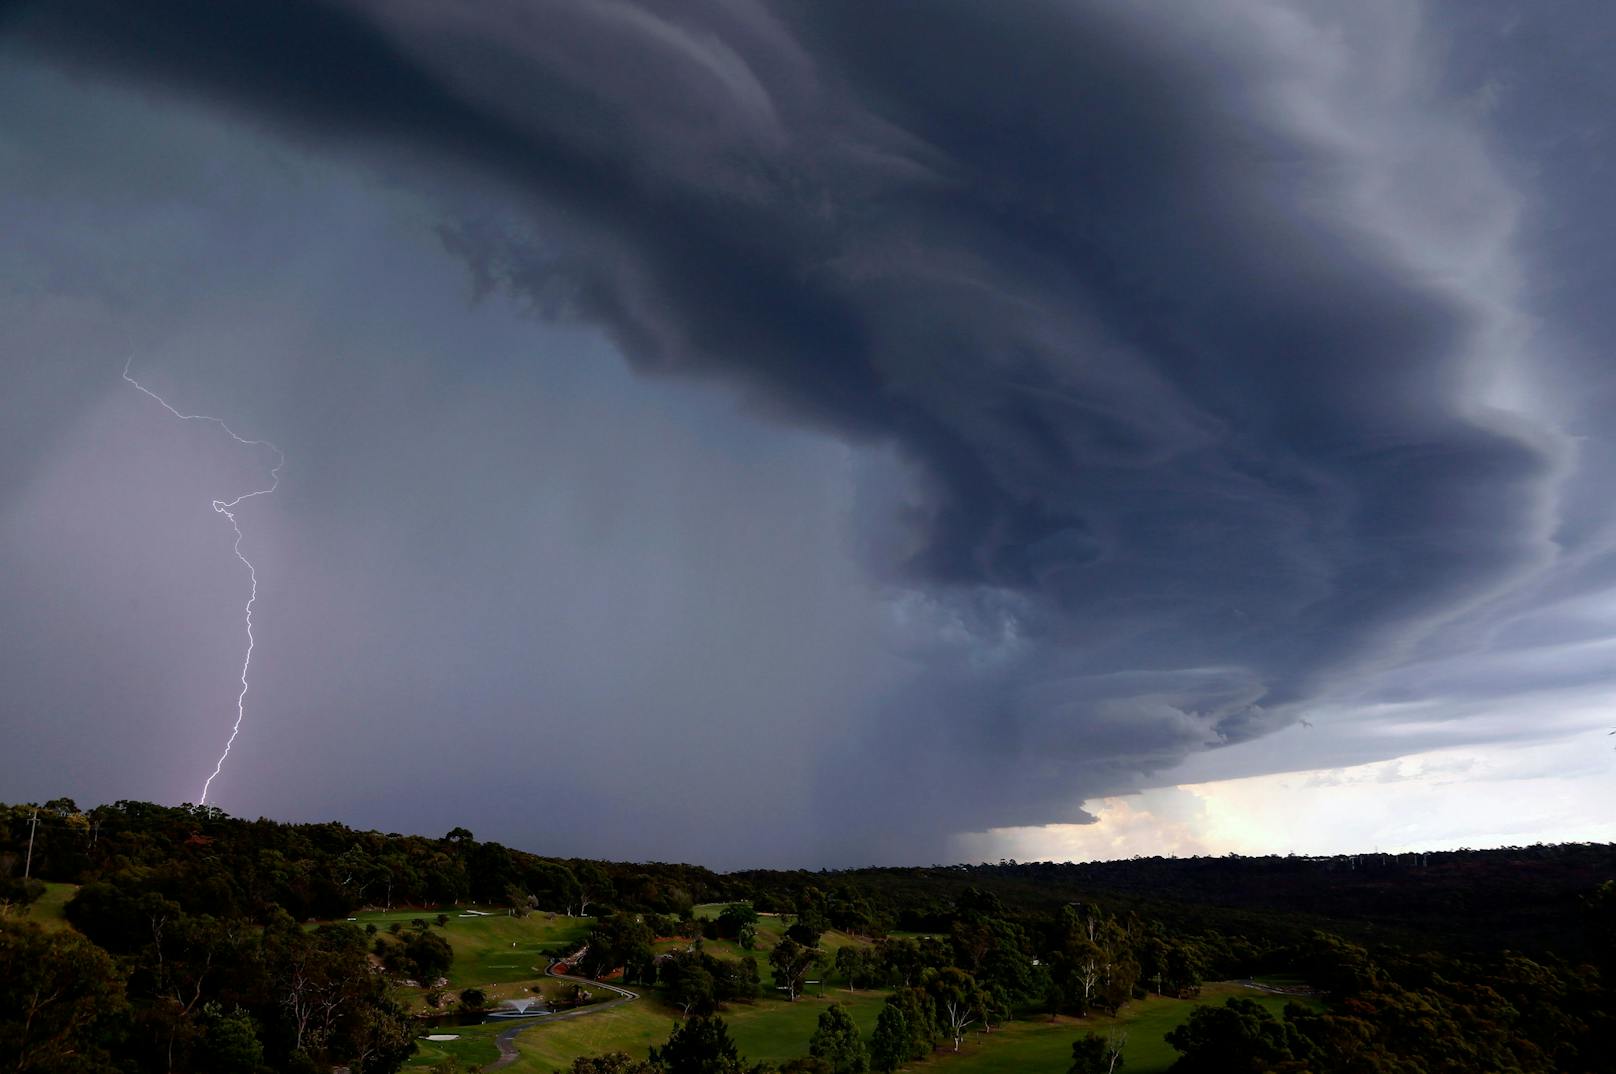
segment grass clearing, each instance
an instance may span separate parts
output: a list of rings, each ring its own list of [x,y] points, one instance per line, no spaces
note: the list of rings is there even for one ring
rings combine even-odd
[[[513,1074],[533,1074],[570,1070],[574,1058],[616,1051],[625,1052],[636,1058],[644,1058],[651,1046],[662,1044],[667,1038],[678,1012],[649,998],[645,998],[618,1007],[557,1022],[533,1025],[514,1040],[520,1056],[507,1070]]]
[[[839,1003],[848,1011],[866,1039],[873,1033],[876,1019],[887,997],[885,992],[851,992],[840,989],[827,989],[823,997],[816,994],[802,996],[795,1004],[781,999],[763,1000],[750,1007],[738,1005],[723,1015],[740,1052],[753,1061],[764,1060],[777,1063],[807,1054],[809,1040],[817,1027],[819,1015],[831,1005]]]
[[[1279,1018],[1287,1002],[1296,1002],[1295,998],[1264,993],[1228,982],[1205,985],[1200,996],[1189,1001],[1155,996],[1128,1004],[1117,1019],[1101,1016],[1080,1019],[1063,1017],[1051,1023],[1047,1018],[1007,1023],[990,1034],[974,1033],[967,1038],[959,1054],[941,1052],[909,1069],[936,1070],[938,1074],[994,1074],[1023,1071],[1062,1074],[1071,1064],[1071,1043],[1089,1031],[1105,1036],[1112,1032],[1125,1032],[1124,1067],[1127,1074],[1162,1074],[1180,1055],[1165,1041],[1165,1035],[1184,1021],[1195,1006],[1218,1005],[1234,995],[1253,1000]],[[1317,1001],[1301,1000],[1306,1005],[1317,1005]]]
[[[1072,1042],[1086,1033],[1126,1032],[1125,1058],[1127,1074],[1163,1074],[1179,1056],[1165,1040],[1166,1034],[1184,1021],[1195,1005],[1220,1004],[1231,996],[1248,997],[1278,1016],[1293,998],[1263,993],[1231,983],[1208,984],[1192,1001],[1158,997],[1130,1003],[1119,1018],[1041,1018],[1007,1023],[990,1034],[974,1032],[967,1036],[958,1055],[944,1049],[905,1069],[943,1074],[1008,1074],[1015,1072],[1062,1074],[1070,1066]],[[639,1059],[665,1040],[681,1013],[652,994],[634,1003],[575,1019],[535,1026],[516,1039],[520,1059],[508,1069],[515,1074],[555,1074],[569,1070],[574,1057],[620,1051]],[[853,993],[840,988],[806,996],[793,1003],[770,997],[751,1005],[737,1004],[721,1013],[741,1054],[749,1060],[779,1063],[804,1054],[820,1013],[834,1002],[845,1006],[868,1040],[887,993],[877,991]]]
[[[692,910],[692,915],[699,920],[715,920],[724,909],[732,905],[739,905],[734,902],[716,902],[710,903],[696,904]]]
[[[70,928],[65,913],[65,907],[78,889],[76,884],[45,882],[45,894],[28,907],[27,920],[35,922],[45,929],[53,930]]]
[[[752,958],[758,963],[760,973],[767,983],[770,973],[768,955],[785,934],[782,926],[769,931],[759,928],[755,949],[749,951],[742,948],[735,941],[720,939],[702,939],[702,950],[707,954],[715,957],[733,960]],[[866,942],[848,934],[832,930],[822,935],[818,944],[831,959],[839,948],[850,946],[867,946]],[[687,949],[693,941],[680,938],[663,938],[652,945],[657,954],[670,953]]]
[[[1063,1072],[1069,1067],[1072,1042],[1085,1033],[1127,1032],[1124,1057],[1128,1074],[1162,1074],[1178,1057],[1164,1037],[1198,1005],[1219,1004],[1233,995],[1249,998],[1279,1016],[1289,1001],[1316,1006],[1318,1001],[1262,992],[1228,982],[1207,985],[1193,1001],[1156,997],[1130,1003],[1119,1018],[1041,1018],[1007,1023],[990,1034],[970,1033],[958,1054],[943,1050],[909,1068],[947,1074],[997,1074],[1001,1072]],[[750,1060],[779,1063],[805,1054],[820,1013],[833,1003],[842,1003],[868,1040],[886,995],[884,991],[851,992],[837,983],[811,987],[793,1004],[772,991],[766,954],[784,936],[785,922],[769,916],[759,921],[759,949],[747,953],[729,941],[703,941],[707,953],[724,958],[756,957],[764,980],[764,995],[755,1004],[734,1004],[722,1014],[741,1054]],[[553,981],[539,985],[545,963],[540,950],[582,941],[594,920],[545,915],[464,917],[449,909],[449,924],[438,930],[456,952],[451,981],[454,989],[475,985],[489,991],[491,1001],[530,994],[531,987],[557,987]],[[666,1040],[681,1013],[652,989],[635,1002],[575,1018],[535,1022],[515,1039],[519,1059],[506,1069],[513,1074],[551,1074],[568,1071],[575,1057],[621,1051],[639,1059]],[[421,1041],[409,1068],[423,1070],[450,1057],[471,1068],[493,1062],[498,1053],[493,1038],[510,1023],[439,1028],[460,1035],[458,1041]],[[360,924],[436,919],[437,911],[408,910],[356,915]],[[833,931],[821,941],[828,951],[864,941]],[[421,992],[408,989],[401,997],[419,1008]],[[687,941],[670,940],[657,944],[658,950],[684,947]],[[698,916],[715,917],[719,905],[698,908]]]
[[[1251,978],[1257,983],[1274,987],[1292,989],[1305,989],[1309,987],[1309,983],[1304,976],[1297,974],[1261,974]]]
[[[451,994],[472,986],[483,989],[491,1005],[504,999],[532,997],[537,990],[550,992],[560,987],[543,977],[549,960],[544,952],[560,946],[579,946],[595,922],[593,918],[572,918],[535,912],[519,918],[498,910],[482,916],[461,916],[466,911],[452,907],[439,909],[400,909],[357,913],[350,922],[359,926],[374,925],[384,934],[394,922],[406,929],[416,920],[428,921],[430,931],[442,937],[451,947],[455,958],[447,976]],[[425,988],[395,988],[393,996],[412,1010],[426,1013]],[[446,915],[448,923],[439,927],[435,922],[440,914]]]
[[[449,924],[438,931],[454,949],[455,961],[449,975],[452,986],[458,989],[473,985],[484,986],[527,981],[542,975],[549,960],[542,952],[561,946],[575,946],[582,943],[594,920],[558,916],[552,920],[538,913],[524,917],[450,918]]]
[[[508,1027],[496,1024],[469,1026],[448,1026],[422,1030],[421,1038],[429,1032],[458,1034],[460,1039],[452,1041],[430,1041],[417,1038],[418,1051],[405,1065],[404,1069],[428,1070],[447,1059],[452,1058],[468,1069],[487,1065],[498,1059],[498,1050],[493,1038],[499,1030]]]
[[[522,1058],[507,1070],[523,1074],[549,1074],[570,1069],[574,1057],[622,1050],[637,1059],[667,1039],[675,1022],[683,1017],[679,1010],[650,993],[638,1001],[592,1015],[532,1027],[515,1040]],[[794,1003],[767,997],[754,1004],[735,1004],[721,1013],[740,1052],[750,1060],[779,1062],[807,1054],[808,1040],[816,1028],[819,1014],[833,1003],[842,1002],[866,1036],[873,1030],[885,993],[827,990],[825,997],[807,996]]]

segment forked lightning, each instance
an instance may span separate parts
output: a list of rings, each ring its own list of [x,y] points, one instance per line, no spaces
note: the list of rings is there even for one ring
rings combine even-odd
[[[183,413],[130,375],[131,355],[123,372],[123,379],[156,401],[177,418],[215,423],[237,443],[250,447],[264,446],[274,452],[276,461],[270,472],[272,479],[268,487],[243,493],[230,500],[212,500],[213,509],[229,521],[235,536],[233,552],[249,571],[250,592],[244,608],[247,645],[241,672],[241,689],[238,695],[238,711],[228,739],[214,769],[204,782],[198,804],[205,804],[211,784],[219,774],[240,731],[245,711],[245,700],[248,690],[248,675],[254,647],[253,622],[252,616],[257,594],[257,578],[254,566],[241,550],[243,535],[233,509],[244,500],[275,492],[280,480],[280,472],[285,463],[284,453],[274,444],[266,440],[250,440],[237,435],[222,419],[206,415]]]

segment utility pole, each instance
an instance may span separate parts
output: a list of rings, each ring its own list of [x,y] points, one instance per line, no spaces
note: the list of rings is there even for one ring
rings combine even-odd
[[[28,847],[25,862],[25,871],[24,878],[25,882],[29,878],[31,869],[31,860],[34,841],[35,830],[37,829],[37,817],[38,811],[36,807],[33,813],[30,822],[30,833]]]

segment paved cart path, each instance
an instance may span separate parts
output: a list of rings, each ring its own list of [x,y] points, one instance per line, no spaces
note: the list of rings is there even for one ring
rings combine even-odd
[[[494,1039],[500,1054],[498,1059],[483,1069],[489,1071],[498,1070],[514,1062],[520,1056],[513,1042],[518,1035],[538,1025],[561,1019],[580,1017],[604,1011],[633,1001],[638,998],[638,994],[620,987],[591,979],[555,972],[556,962],[546,968],[546,975],[553,978],[575,982],[590,988],[604,988],[616,993],[618,998],[604,1002],[555,1013],[525,1019],[498,1034]]]

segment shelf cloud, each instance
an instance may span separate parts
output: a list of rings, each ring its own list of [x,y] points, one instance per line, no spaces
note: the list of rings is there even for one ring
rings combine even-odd
[[[0,5],[0,59],[22,122],[8,145],[4,216],[32,218],[38,239],[0,269],[27,282],[29,332],[6,347],[14,369],[72,337],[40,304],[81,301],[177,376],[191,368],[289,454],[276,590],[263,582],[265,708],[341,710],[348,735],[377,734],[389,719],[429,734],[420,693],[342,687],[305,672],[334,632],[371,629],[322,603],[347,590],[400,617],[399,589],[457,628],[408,642],[460,671],[429,694],[481,736],[551,744],[526,773],[562,799],[523,843],[710,860],[932,860],[956,833],[1088,819],[1082,802],[1142,789],[1189,756],[1262,739],[1324,712],[1344,726],[1440,726],[1425,745],[1550,734],[1530,717],[1499,729],[1487,706],[1607,686],[1612,560],[1607,374],[1609,215],[1593,175],[1608,153],[1610,78],[1562,59],[1609,16],[1600,6],[1219,3],[1174,9],[1104,3],[426,3],[75,2]],[[231,759],[254,809],[360,808],[383,827],[461,819],[389,784],[393,743],[349,791],[285,791],[253,769],[251,736]],[[40,515],[97,465],[35,438],[14,470],[0,464],[0,504]],[[1395,733],[1305,758],[1275,749],[1273,771],[1397,756]],[[203,313],[180,297],[214,285],[131,268],[142,259],[194,269],[219,264],[230,284]],[[338,528],[372,549],[328,575],[311,536]],[[40,397],[71,398],[83,366],[16,373]],[[393,654],[357,641],[354,680],[399,682]],[[230,336],[247,336],[239,362],[173,359]],[[492,562],[510,545],[515,583],[545,600],[508,600]],[[523,337],[597,368],[517,359]],[[513,666],[513,637],[559,668],[542,675]],[[508,757],[483,772],[502,795],[525,777]],[[311,327],[298,357],[273,344],[288,319]],[[417,498],[460,510],[458,528],[411,512]],[[93,395],[74,420],[99,421],[128,401]],[[298,636],[273,625],[304,585]],[[674,800],[700,821],[635,820]],[[177,675],[203,675],[203,658],[167,652]],[[492,445],[488,414],[522,431]],[[399,758],[417,787],[445,778]],[[326,265],[323,289],[288,279]],[[45,115],[88,132],[76,146]]]

